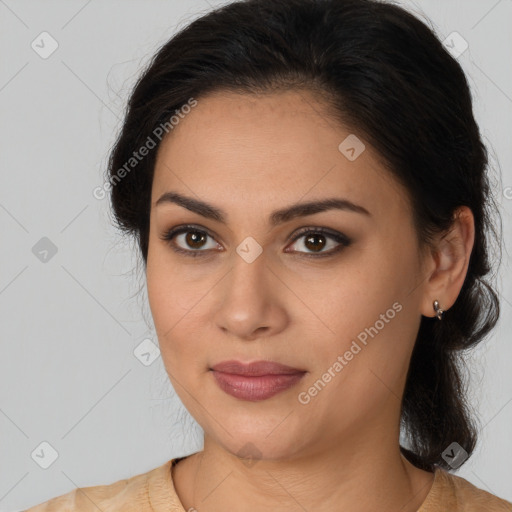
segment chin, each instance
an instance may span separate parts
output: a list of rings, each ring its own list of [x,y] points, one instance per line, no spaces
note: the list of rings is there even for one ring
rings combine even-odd
[[[217,431],[215,436],[210,434],[223,449],[242,459],[248,459],[248,464],[254,463],[258,460],[284,460],[292,458],[303,451],[304,447],[304,433],[287,428],[282,428],[287,421],[280,418],[281,425],[279,427],[279,422],[273,422],[271,428],[266,427],[267,422],[260,423],[260,428],[257,428],[257,423],[253,421],[243,432],[236,428],[231,429],[228,425],[222,424],[226,427],[226,431]],[[233,434],[231,437],[229,433]]]

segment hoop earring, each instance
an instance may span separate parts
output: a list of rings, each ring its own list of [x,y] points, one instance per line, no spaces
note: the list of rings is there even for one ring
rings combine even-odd
[[[444,310],[440,308],[439,303],[437,300],[434,300],[433,305],[434,311],[435,309],[436,317],[440,320],[442,320],[442,315],[443,317]]]

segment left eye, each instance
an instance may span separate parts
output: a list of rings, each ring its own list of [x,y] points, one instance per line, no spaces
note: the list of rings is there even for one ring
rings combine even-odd
[[[298,240],[302,240],[302,246],[313,252],[303,252],[306,256],[319,257],[329,256],[334,254],[351,244],[351,240],[348,237],[341,233],[328,231],[322,228],[310,229],[312,228],[308,228],[294,237],[294,245]],[[331,249],[324,251],[324,248],[329,246],[329,240],[331,243]],[[286,252],[302,252],[304,251],[287,251]]]
[[[296,252],[301,253],[308,257],[318,257],[329,256],[337,252],[351,244],[351,240],[346,236],[341,233],[328,231],[322,228],[308,228],[295,236],[291,247],[296,244],[299,240],[303,239],[302,246],[312,252],[285,249],[285,252]],[[166,232],[161,238],[168,243],[174,251],[192,257],[203,256],[211,250],[222,247],[214,241],[209,248],[206,243],[208,238],[214,239],[209,233],[193,226],[183,226],[178,228],[174,228]],[[331,246],[330,250],[323,250],[329,246],[329,240]]]

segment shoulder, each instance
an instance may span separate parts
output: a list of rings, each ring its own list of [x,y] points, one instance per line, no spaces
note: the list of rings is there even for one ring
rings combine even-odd
[[[171,459],[162,465],[147,472],[136,475],[126,479],[122,479],[110,484],[76,488],[67,493],[25,510],[24,512],[90,512],[122,510],[126,512],[141,512],[159,510],[158,504],[173,503],[176,498],[170,477],[171,463],[176,459]],[[174,510],[181,511],[183,508],[167,509],[168,511]]]
[[[462,477],[454,475],[445,470],[440,468],[436,468],[434,483],[425,501],[417,512],[435,512],[449,510],[455,512],[480,512],[484,511],[503,512],[512,512],[512,503],[498,497],[488,492],[477,487]]]

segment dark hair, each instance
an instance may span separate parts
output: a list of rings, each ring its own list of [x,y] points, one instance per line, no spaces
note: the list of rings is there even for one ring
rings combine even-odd
[[[401,452],[416,466],[433,472],[434,465],[449,468],[441,454],[454,440],[471,455],[477,442],[477,430],[465,397],[465,383],[461,372],[462,352],[480,342],[495,325],[499,316],[499,296],[483,278],[490,271],[488,234],[493,234],[502,250],[489,210],[496,206],[486,172],[489,160],[473,115],[471,94],[463,70],[428,26],[399,6],[372,0],[242,0],[220,7],[191,22],[158,50],[137,82],[128,103],[124,123],[109,158],[107,179],[112,183],[111,200],[117,226],[126,234],[134,235],[146,266],[147,260],[151,191],[157,148],[151,151],[133,170],[119,179],[119,170],[161,125],[192,98],[199,99],[210,92],[223,90],[243,93],[272,92],[281,89],[303,89],[312,91],[318,99],[331,106],[332,115],[377,150],[388,170],[408,190],[421,249],[429,248],[435,234],[444,232],[451,226],[458,206],[469,206],[475,218],[475,239],[467,275],[457,300],[441,319],[422,317],[411,360],[402,402],[401,423],[410,445]]]

